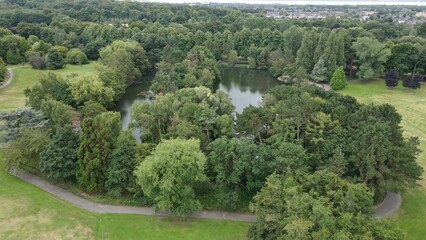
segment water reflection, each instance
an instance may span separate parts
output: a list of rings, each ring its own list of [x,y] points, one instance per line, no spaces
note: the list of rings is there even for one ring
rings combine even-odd
[[[223,91],[230,95],[233,104],[236,108],[236,112],[240,113],[246,107],[250,105],[257,106],[262,99],[263,94],[270,88],[280,84],[277,80],[270,75],[267,71],[251,69],[229,68],[221,68],[220,71],[222,80],[214,87]],[[151,82],[155,75],[152,73],[144,78],[142,82],[133,85],[127,88],[125,93],[117,105],[116,110],[120,112],[122,120],[122,125],[123,129],[127,129],[130,122],[132,104],[136,102],[143,102],[148,100],[145,96],[140,95],[141,92],[149,90]],[[133,135],[139,140],[140,133],[134,130]]]
[[[266,71],[253,69],[235,68],[221,68],[220,71],[222,79],[220,83],[217,84],[216,88],[221,90],[229,94],[232,100],[233,105],[236,107],[236,112],[241,112],[246,107],[250,105],[257,106],[262,99],[262,97],[267,90],[279,84],[277,80]]]

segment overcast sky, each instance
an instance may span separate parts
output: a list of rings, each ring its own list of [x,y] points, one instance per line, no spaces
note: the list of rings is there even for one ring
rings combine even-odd
[[[331,5],[419,5],[426,6],[426,0],[380,0],[359,0],[361,1],[353,0],[307,0],[137,0],[135,1],[151,2],[174,3],[196,3],[194,2],[205,3],[213,2],[220,3],[238,3],[261,4],[286,4],[290,5],[299,4],[308,4]]]

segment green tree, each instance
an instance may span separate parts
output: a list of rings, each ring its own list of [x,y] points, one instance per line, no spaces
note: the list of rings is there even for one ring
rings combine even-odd
[[[357,74],[360,79],[370,79],[377,75],[377,74],[381,74],[384,68],[384,64],[387,60],[390,54],[391,54],[389,49],[385,48],[385,44],[381,43],[377,40],[372,38],[366,37],[359,37],[353,44],[352,46],[359,60],[360,64],[359,70]]]
[[[319,61],[316,63],[314,67],[310,76],[312,80],[313,80],[318,83],[319,82],[324,82],[328,81],[328,70],[325,61],[324,57],[320,57]]]
[[[81,109],[82,119],[87,118],[93,118],[101,114],[102,113],[107,111],[107,110],[104,106],[97,102],[93,100],[88,100],[90,101],[85,102]]]
[[[135,139],[130,131],[122,131],[118,137],[112,154],[112,158],[107,173],[106,188],[109,194],[116,196],[120,196],[125,190],[129,190],[136,184],[136,180],[133,172],[136,167],[137,163],[136,158],[136,147],[137,143]]]
[[[283,36],[282,43],[283,44],[282,48],[284,52],[284,55],[289,63],[293,63],[295,61],[297,54],[297,52],[301,46],[303,38],[305,33],[305,29],[301,27],[295,26],[291,26],[290,28],[283,32]]]
[[[72,49],[67,53],[66,57],[67,63],[72,64],[80,65],[89,63],[88,62],[88,59],[85,53],[78,49]]]
[[[238,61],[238,55],[237,51],[233,50],[231,50],[228,55],[228,62],[229,62],[231,66],[235,66],[235,65]]]
[[[41,110],[46,117],[49,118],[51,124],[55,127],[63,127],[67,125],[70,126],[72,121],[73,117],[78,116],[78,112],[77,114],[72,107],[63,103],[62,102],[51,99],[46,99],[48,100],[43,100],[41,106]]]
[[[342,179],[336,175],[325,171],[319,171],[299,177],[289,175],[285,176],[274,174],[269,177],[266,184],[255,197],[250,207],[256,213],[257,221],[249,231],[249,239],[294,239],[298,240],[313,239],[385,239],[392,240],[403,239],[403,233],[390,222],[373,218],[372,214],[373,210],[372,193],[365,184],[354,184]]]
[[[32,129],[23,127],[19,132],[10,146],[7,147],[4,155],[4,165],[6,169],[11,170],[17,168],[25,168],[38,171],[39,169],[40,154],[44,151],[51,141],[49,138],[46,130],[42,128],[36,128]]]
[[[52,70],[61,69],[64,67],[65,63],[65,61],[60,52],[54,48],[51,48],[48,52],[46,56],[45,65],[46,63],[46,68]]]
[[[145,75],[147,70],[149,66],[148,58],[144,49],[139,43],[133,42],[115,41],[110,45],[100,50],[100,54],[101,62],[102,63],[110,68],[114,69],[124,76],[127,84],[129,84],[133,82],[141,79],[142,75]]]
[[[284,65],[285,67],[286,63],[283,53],[280,49],[278,49],[276,50],[271,52],[269,58],[269,71],[273,76],[277,77],[281,75],[283,71]]]
[[[114,92],[112,88],[106,87],[100,79],[98,75],[92,74],[86,74],[82,75],[78,75],[73,78],[70,82],[70,86],[69,88],[72,96],[77,105],[81,105],[85,102],[92,100],[97,102],[106,107],[110,107],[113,101],[114,97]]]
[[[314,57],[315,51],[316,50],[319,38],[317,33],[313,30],[309,31],[306,31],[304,34],[300,49],[297,51],[296,64],[303,67],[306,71],[306,72],[311,73],[313,69],[316,62]]]
[[[387,62],[386,63],[386,69],[396,69],[401,76],[409,73],[413,75],[417,70],[425,67],[426,63],[426,48],[419,45],[420,44],[403,43],[399,43],[401,44],[396,44],[391,47],[391,53]]]
[[[158,145],[150,156],[149,156],[140,164],[135,173],[138,179],[139,184],[146,195],[154,200],[156,209],[161,210],[169,210],[174,214],[183,217],[201,208],[201,205],[195,194],[194,185],[200,182],[206,181],[206,177],[204,173],[206,158],[199,148],[200,144],[199,140],[191,139],[192,140],[173,139],[175,140],[164,140]]]
[[[108,169],[112,159],[112,153],[115,146],[116,140],[120,132],[121,128],[120,114],[116,112],[105,112],[93,118],[85,118],[82,124],[82,132],[81,143],[78,152],[78,165],[76,174],[79,185],[87,191],[101,191],[105,189],[105,182],[107,178]]]
[[[79,135],[69,126],[57,129],[54,136],[52,137],[52,141],[41,154],[39,166],[40,170],[47,175],[48,178],[53,179],[57,179],[74,178],[76,170],[77,164],[77,152],[80,142]]]
[[[332,77],[330,81],[330,85],[333,90],[340,90],[346,87],[347,83],[347,79],[345,73],[343,69],[343,67],[338,67],[340,68],[337,68]]]
[[[45,100],[51,99],[65,103],[63,104],[74,106],[74,101],[70,90],[70,86],[68,81],[53,73],[49,73],[46,75],[41,75],[37,84],[31,88],[24,89],[25,96],[27,97],[26,104],[27,105],[37,110],[41,109],[42,102]]]

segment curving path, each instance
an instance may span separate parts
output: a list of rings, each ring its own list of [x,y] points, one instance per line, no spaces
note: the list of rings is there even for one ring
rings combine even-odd
[[[169,214],[162,212],[154,212],[152,208],[146,207],[140,207],[117,205],[111,205],[96,203],[83,198],[44,180],[37,176],[24,171],[18,170],[12,174],[24,181],[29,183],[42,189],[61,199],[71,203],[86,210],[98,213],[110,213],[133,214],[148,215],[165,216],[169,216]],[[199,211],[192,214],[191,217],[197,218],[214,219],[239,221],[248,222],[253,222],[257,219],[253,214],[245,213],[238,213],[214,211]],[[401,201],[401,197],[399,193],[388,192],[383,202],[375,208],[375,217],[384,217],[388,216],[400,208]]]
[[[134,214],[146,215],[169,216],[169,214],[164,212],[154,212],[152,208],[146,207],[140,207],[116,205],[109,205],[96,203],[78,196],[68,191],[46,181],[28,172],[17,170],[12,174],[24,181],[29,183],[42,189],[61,199],[71,203],[86,210],[98,213],[111,213]],[[190,217],[198,218],[213,219],[228,220],[248,222],[254,222],[256,219],[254,215],[250,214],[213,211],[199,211],[192,214]]]
[[[9,85],[11,82],[13,78],[14,74],[11,68],[7,68],[8,73],[8,77],[5,81],[4,80],[0,86],[0,90],[1,89]]]
[[[402,199],[401,200],[401,195],[398,193],[392,192],[388,192],[385,198],[382,203],[377,206],[376,207],[375,212],[375,216],[378,217],[386,217],[397,211],[401,205]]]

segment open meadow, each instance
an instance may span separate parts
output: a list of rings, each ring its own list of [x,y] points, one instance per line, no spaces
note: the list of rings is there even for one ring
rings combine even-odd
[[[70,74],[75,73],[90,73],[95,71],[94,66],[94,61],[92,63],[80,66],[76,65],[68,65],[64,68],[59,70],[38,70],[34,69],[28,64],[23,65],[7,66],[13,70],[14,76],[12,82],[7,86],[1,89],[0,90],[0,109],[14,109],[25,105],[25,99],[24,90],[27,88],[32,86],[38,82],[40,75],[45,74],[52,72],[59,75],[64,77]]]
[[[387,103],[393,105],[402,116],[402,125],[406,136],[418,136],[420,143],[419,147],[422,151],[418,157],[418,161],[423,168],[426,169],[426,84],[423,83],[421,88],[416,90],[402,88],[401,84],[395,88],[387,88],[383,80],[365,81],[355,80],[357,81],[349,81],[348,87],[340,92],[355,97],[364,103],[382,104]],[[426,234],[426,175],[424,172],[422,181],[419,181],[420,186],[407,192],[402,195],[402,206],[400,210],[392,216],[400,227],[407,233],[407,239],[423,239]]]

